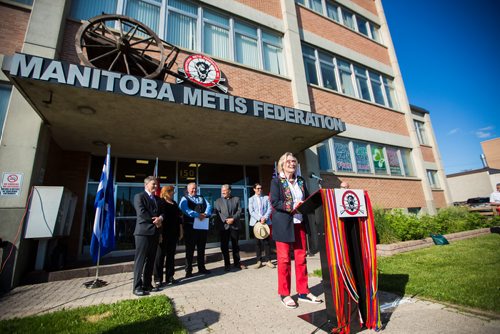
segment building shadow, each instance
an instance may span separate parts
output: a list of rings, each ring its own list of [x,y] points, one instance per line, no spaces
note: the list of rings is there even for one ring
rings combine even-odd
[[[178,318],[187,329],[189,333],[195,333],[199,331],[205,331],[213,324],[218,322],[220,318],[220,313],[209,309],[205,309],[184,315]]]

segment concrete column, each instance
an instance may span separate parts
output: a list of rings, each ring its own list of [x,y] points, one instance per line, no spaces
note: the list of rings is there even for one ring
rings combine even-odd
[[[0,144],[0,174],[4,172],[19,173],[23,175],[22,188],[19,196],[8,197],[4,196],[0,197],[0,237],[14,246],[14,250],[9,261],[10,270],[2,275],[0,290],[6,291],[18,284],[21,276],[28,269],[29,261],[35,242],[23,239],[22,231],[18,234],[19,227],[24,223],[23,218],[31,186],[43,182],[43,167],[39,162],[45,159],[41,153],[47,150],[40,150],[40,144],[39,139],[42,120],[31,106],[14,86],[13,87]],[[36,0],[34,2],[23,45],[21,52],[49,58],[57,58],[63,34],[68,5],[66,0]],[[10,247],[2,250],[2,257],[4,252],[10,252]],[[46,139],[42,142],[47,143]]]
[[[310,103],[304,65],[302,58],[301,40],[294,0],[281,0],[281,4],[284,27],[284,34],[283,43],[285,60],[287,67],[287,75],[292,79],[291,83],[294,103],[294,107],[306,111],[311,111]]]

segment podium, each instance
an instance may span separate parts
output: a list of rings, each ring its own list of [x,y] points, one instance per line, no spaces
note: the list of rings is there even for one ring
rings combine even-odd
[[[376,240],[374,223],[370,200],[366,191],[351,189],[320,189],[308,197],[296,210],[300,213],[308,215],[309,223],[314,225],[311,231],[315,231],[316,242],[320,257],[326,309],[312,313],[301,315],[299,317],[328,332],[344,334],[355,333],[367,328],[377,330],[381,328],[379,303],[377,293]]]

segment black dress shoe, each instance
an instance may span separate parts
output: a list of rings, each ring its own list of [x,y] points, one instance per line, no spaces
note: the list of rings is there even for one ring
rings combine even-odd
[[[152,287],[151,291],[153,292],[157,292],[161,291],[160,286],[161,285],[154,285],[156,286]]]
[[[167,280],[167,285],[171,285],[176,284],[179,282],[172,277]]]
[[[200,275],[201,274],[205,274],[206,275],[211,274],[211,271],[206,269],[201,269],[203,270],[199,270]]]
[[[147,292],[149,292],[153,291],[153,286],[151,285],[147,285],[149,286],[143,286],[143,290]]]
[[[225,272],[230,272],[231,271],[231,267],[229,266],[225,266],[224,269]]]
[[[186,272],[185,278],[189,278],[193,276],[192,272]]]
[[[137,296],[145,296],[149,295],[149,292],[145,291],[141,289],[137,289],[133,291],[133,294]]]

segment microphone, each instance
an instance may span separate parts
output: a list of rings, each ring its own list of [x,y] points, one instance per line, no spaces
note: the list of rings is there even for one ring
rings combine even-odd
[[[313,178],[319,181],[323,181],[324,180],[320,177],[316,175],[312,172],[310,174],[310,178]]]

